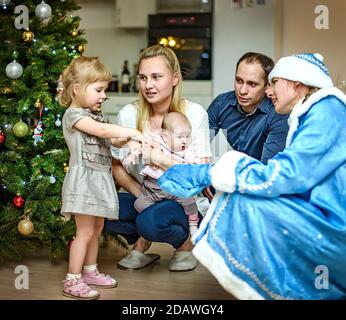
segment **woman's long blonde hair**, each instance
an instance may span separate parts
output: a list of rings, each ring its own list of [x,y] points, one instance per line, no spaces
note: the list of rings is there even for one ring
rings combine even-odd
[[[154,45],[146,49],[140,54],[139,61],[137,67],[137,74],[138,76],[140,64],[141,64],[142,60],[160,56],[162,56],[166,62],[169,69],[178,76],[178,83],[173,87],[173,91],[172,98],[169,108],[169,112],[175,111],[184,114],[186,113],[185,101],[182,97],[182,76],[180,67],[179,62],[176,55],[172,49],[164,47],[160,45]],[[137,129],[142,132],[147,122],[148,124],[152,111],[151,104],[145,99],[140,89],[139,92],[138,108],[137,119]]]
[[[98,57],[91,57],[81,56],[81,57],[74,59],[69,65],[63,72],[61,76],[62,91],[59,95],[59,101],[61,105],[69,107],[75,97],[73,89],[73,85],[78,83],[82,87],[80,88],[85,88],[89,85],[95,82],[102,81],[111,81],[112,77],[111,73],[106,66],[101,63]]]

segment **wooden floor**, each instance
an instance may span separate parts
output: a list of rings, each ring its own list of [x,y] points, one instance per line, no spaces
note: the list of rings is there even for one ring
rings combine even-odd
[[[128,271],[117,269],[116,264],[127,252],[117,246],[112,242],[108,241],[99,251],[99,265],[100,271],[111,275],[119,281],[119,287],[111,289],[98,289],[101,295],[100,299],[111,300],[213,300],[233,300],[234,298],[222,288],[211,274],[199,263],[194,271],[184,272],[168,272],[168,264],[174,250],[170,245],[154,243],[149,251],[161,254],[161,259],[146,268],[135,271]],[[68,262],[63,260],[58,263],[52,264],[47,258],[46,254],[42,252],[25,258],[20,262],[8,262],[0,268],[0,300],[11,300],[43,299],[52,300],[70,300],[60,294],[68,267]],[[18,275],[14,272],[17,265],[26,265],[29,270],[29,289],[23,289],[19,290],[15,288],[15,280]]]

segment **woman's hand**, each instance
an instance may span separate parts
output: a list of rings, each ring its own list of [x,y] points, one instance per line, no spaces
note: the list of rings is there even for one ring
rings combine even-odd
[[[150,144],[144,144],[143,147],[142,152],[144,163],[154,165],[159,167],[163,170],[166,170],[172,166],[176,164],[179,164],[180,162],[173,159],[164,153],[162,151],[158,145],[154,143]]]
[[[169,157],[161,151],[161,149],[155,146],[151,148],[150,156],[150,160],[151,164],[156,165],[162,167],[163,164],[166,163],[168,163],[166,162],[172,158]]]
[[[135,129],[130,129],[131,131],[128,136],[131,140],[139,142],[143,144],[146,142],[148,142],[148,140],[139,130]]]
[[[127,143],[127,147],[129,148],[129,152],[128,159],[130,163],[134,165],[138,162],[139,156],[142,152],[142,145],[139,141],[133,140],[132,140]]]

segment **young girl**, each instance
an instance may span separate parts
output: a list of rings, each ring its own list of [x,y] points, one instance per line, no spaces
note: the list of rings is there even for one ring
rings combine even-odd
[[[118,219],[118,200],[111,170],[112,163],[110,149],[110,143],[118,147],[123,146],[130,139],[142,140],[142,135],[138,130],[105,123],[103,116],[99,111],[101,104],[106,98],[105,92],[112,75],[96,57],[81,57],[73,60],[63,73],[62,78],[63,91],[60,96],[60,103],[68,107],[63,117],[63,133],[70,152],[69,169],[65,177],[62,192],[62,207],[61,212],[68,220],[72,213],[75,219],[77,229],[75,238],[71,245],[70,252],[69,271],[64,282],[63,296],[79,299],[97,299],[100,293],[91,289],[89,285],[105,288],[110,288],[118,286],[116,280],[98,271],[97,264],[98,240],[103,228],[104,218],[113,219]]]

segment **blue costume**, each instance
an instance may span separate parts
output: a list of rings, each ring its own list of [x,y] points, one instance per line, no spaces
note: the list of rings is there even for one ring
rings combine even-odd
[[[319,89],[304,102],[300,100],[294,108],[289,119],[289,130],[284,151],[279,153],[266,164],[237,151],[226,152],[215,165],[178,165],[171,168],[158,180],[161,188],[178,196],[190,196],[211,183],[217,191],[209,210],[193,240],[196,244],[193,253],[197,258],[218,280],[224,288],[240,299],[344,299],[346,295],[346,96],[336,88]]]

